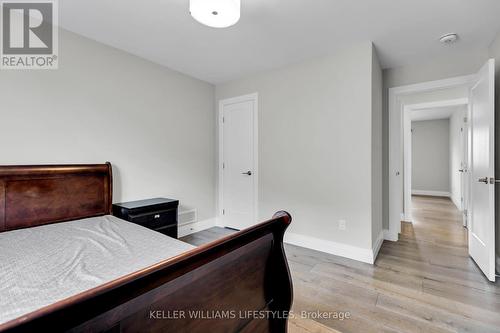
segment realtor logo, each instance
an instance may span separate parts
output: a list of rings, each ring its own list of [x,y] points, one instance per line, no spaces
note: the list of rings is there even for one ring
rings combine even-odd
[[[1,35],[1,47],[0,54],[1,58],[0,69],[57,69],[58,63],[58,47],[57,5],[55,0],[51,0],[22,2],[6,1],[0,1]]]

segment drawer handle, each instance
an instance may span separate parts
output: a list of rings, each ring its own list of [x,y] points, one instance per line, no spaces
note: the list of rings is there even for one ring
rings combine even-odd
[[[160,214],[155,214],[157,215],[154,215],[155,220],[156,219],[160,218]]]

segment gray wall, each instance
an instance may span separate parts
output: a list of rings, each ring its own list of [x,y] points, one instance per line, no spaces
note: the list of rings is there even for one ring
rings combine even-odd
[[[449,119],[434,120],[418,121],[412,122],[412,190],[446,192],[450,192],[450,148]]]
[[[382,181],[383,177],[382,162],[382,84],[383,86],[382,72],[375,49],[373,49],[372,56],[372,242],[375,243],[383,229],[383,196],[383,186]]]
[[[369,249],[372,245],[371,223],[372,219],[372,79],[372,43],[366,42],[343,50],[334,55],[297,64],[217,86],[216,93],[217,100],[259,92],[259,218],[268,218],[278,209],[288,209],[294,220],[288,232]],[[347,221],[347,231],[338,230],[338,222],[341,218]]]
[[[60,34],[60,62],[58,70],[2,71],[0,75],[0,88],[2,92],[0,144],[0,164],[79,163],[99,163],[110,161],[114,166],[114,202],[159,196],[178,198],[185,206],[198,208],[200,220],[214,217],[215,149],[214,86],[61,29]]]
[[[427,60],[423,60],[422,63],[409,66],[383,70],[383,204],[383,215],[384,229],[388,229],[389,225],[389,197],[388,193],[389,177],[389,126],[388,103],[388,89],[393,87],[429,81],[444,79],[457,76],[473,74],[479,70],[486,60],[488,56],[488,50],[480,50],[480,51],[468,54],[457,53],[455,57],[448,57],[440,59],[435,58]]]
[[[496,159],[495,163],[496,169],[496,178],[500,180],[500,31],[496,38],[493,42],[490,47],[490,57],[495,58],[496,60],[496,101],[495,132],[496,141],[495,145],[496,151]],[[497,271],[500,271],[500,187],[497,185],[495,194],[496,198],[496,219],[497,223],[496,228],[497,240],[496,244],[497,246]]]

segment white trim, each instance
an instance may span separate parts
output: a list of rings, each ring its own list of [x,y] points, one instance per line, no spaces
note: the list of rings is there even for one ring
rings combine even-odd
[[[473,74],[469,75],[455,77],[439,80],[425,82],[421,83],[413,84],[390,88],[388,89],[394,93],[392,94],[400,95],[411,94],[417,92],[424,92],[455,87],[465,84],[469,84],[474,81],[477,75]]]
[[[434,191],[422,190],[418,190],[412,189],[411,192],[412,195],[430,196],[441,197],[450,197],[451,199],[451,194],[450,192],[442,191]]]
[[[377,239],[373,245],[372,250],[372,255],[373,261],[374,263],[377,257],[384,240],[384,232],[385,231],[381,230],[377,238]]]
[[[389,88],[389,97],[388,101],[389,115],[389,182],[388,186],[389,194],[389,234],[393,237],[401,232],[401,221],[400,217],[404,210],[404,189],[402,177],[402,173],[404,173],[403,142],[404,129],[403,124],[403,115],[404,109],[399,98],[402,96],[414,93],[419,93],[461,86],[462,85],[469,85],[474,81],[475,75],[469,75],[440,80],[427,82],[397,87]]]
[[[369,248],[362,248],[340,243],[325,240],[309,236],[292,233],[285,233],[284,242],[290,244],[314,250],[339,256],[363,262],[373,264],[373,250]]]
[[[383,230],[384,240],[392,241],[394,242],[398,241],[398,234],[396,233],[391,233],[388,228]]]
[[[407,222],[411,222],[412,220],[411,212],[412,212],[411,192],[412,184],[412,123],[411,114],[408,109],[404,106],[403,115],[403,146],[403,169],[404,183],[403,187],[404,193],[404,204],[403,208],[404,216],[403,220]]]
[[[469,168],[471,160],[469,159],[471,158],[469,152],[470,152],[469,139],[471,133],[470,124],[469,120],[471,115],[471,105],[470,102],[464,114],[463,125],[463,138],[462,145],[463,151],[462,162],[463,160],[462,168],[464,168],[466,172],[462,173],[461,178],[461,195],[463,200],[461,205],[462,211],[463,226],[467,228],[468,220],[469,220],[467,214],[468,209],[470,200],[470,194],[469,189],[471,185],[470,182],[470,175]]]
[[[411,104],[405,105],[405,111],[412,111],[426,109],[445,107],[450,107],[454,106],[467,105],[469,102],[469,98],[465,97],[465,98],[452,99],[448,100],[444,100],[432,102],[421,103]]]
[[[220,218],[215,218],[215,226],[218,227],[225,228],[225,227],[222,222]]]
[[[219,101],[218,120],[218,124],[217,128],[219,141],[218,146],[218,182],[217,195],[218,199],[217,206],[217,215],[218,217],[222,216],[223,204],[223,107],[227,105],[248,101],[254,101],[253,118],[254,122],[253,127],[253,135],[254,139],[253,148],[253,156],[254,164],[252,174],[254,181],[254,223],[259,223],[258,208],[258,191],[259,181],[258,158],[259,154],[258,139],[258,92],[251,94],[225,99]],[[221,226],[219,220],[216,224]]]
[[[461,201],[450,193],[450,198],[451,200],[459,211],[461,212],[463,211],[461,207]]]
[[[180,225],[179,224],[178,231],[178,238],[180,238],[191,234],[211,228],[216,226],[217,224],[216,218],[212,218],[206,220]]]

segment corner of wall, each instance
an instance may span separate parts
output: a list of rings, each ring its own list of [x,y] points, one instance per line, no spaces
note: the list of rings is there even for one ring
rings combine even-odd
[[[377,55],[376,46],[371,42],[371,115],[372,119],[371,130],[371,138],[372,142],[371,147],[371,189],[372,203],[371,210],[372,246],[378,246],[381,233],[383,238],[383,157],[383,116],[382,112],[383,90],[383,75],[380,63]]]
[[[372,264],[375,263],[376,259],[384,241],[385,236],[384,231],[385,230],[380,230],[380,231],[373,245],[372,250]]]

